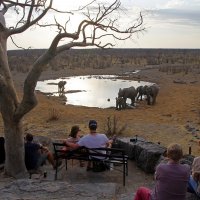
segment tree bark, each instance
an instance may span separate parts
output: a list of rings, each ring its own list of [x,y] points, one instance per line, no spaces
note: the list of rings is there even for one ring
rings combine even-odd
[[[6,174],[15,177],[21,177],[25,174],[26,170],[24,159],[24,146],[23,135],[22,122],[22,118],[15,121],[14,116],[16,110],[19,104],[18,98],[14,86],[12,76],[10,72],[8,61],[7,50],[7,32],[3,30],[0,34],[0,109],[4,125],[5,145],[6,158],[5,165],[5,170]]]
[[[10,176],[17,178],[21,178],[25,176],[26,169],[24,159],[24,140],[23,135],[22,124],[21,119],[19,122],[15,123],[16,122],[11,122],[7,124],[5,124],[5,146],[6,156],[5,169],[5,173]]]

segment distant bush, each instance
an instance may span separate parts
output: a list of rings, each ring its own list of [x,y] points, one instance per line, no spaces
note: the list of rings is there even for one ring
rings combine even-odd
[[[179,73],[183,73],[182,72],[186,74],[187,74],[192,71],[194,70],[194,66],[193,65],[179,64],[162,64],[164,65],[160,65],[159,70],[159,71],[173,74]]]
[[[74,49],[69,51],[64,52],[57,56],[50,62],[48,67],[54,71],[57,71],[63,69],[73,69],[79,67],[83,68],[87,68],[102,69],[110,67],[120,66],[123,68],[130,66],[142,67],[148,65],[165,65],[172,66],[176,65],[183,66],[200,66],[200,55],[199,57],[200,50],[196,49],[195,50],[185,49],[122,49],[109,49],[105,50],[97,49],[83,49],[85,50],[78,49]],[[44,50],[30,50],[23,51],[17,50],[13,51],[9,51],[8,55],[9,57],[9,63],[12,71],[23,72],[27,72],[30,68],[32,64],[39,56]],[[179,73],[180,69],[176,67],[169,72],[175,73]],[[186,67],[185,72],[188,73],[189,71]]]
[[[55,121],[59,120],[60,116],[59,111],[57,109],[53,108],[52,107],[49,111],[49,115],[47,121],[47,122],[51,121]]]
[[[123,134],[123,133],[126,129],[127,128],[127,124],[121,125],[119,123],[120,119],[115,116],[111,117],[108,117],[106,122],[105,125],[105,131],[107,136],[109,137],[113,137],[114,135],[118,136]]]

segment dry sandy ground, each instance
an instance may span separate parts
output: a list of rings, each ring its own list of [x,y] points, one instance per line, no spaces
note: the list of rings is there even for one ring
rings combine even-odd
[[[127,127],[122,136],[133,136],[138,135],[149,141],[156,142],[161,142],[161,145],[167,146],[170,142],[177,142],[183,145],[184,152],[188,154],[188,145],[192,145],[192,155],[200,155],[199,137],[200,135],[199,128],[200,130],[200,74],[196,74],[191,72],[188,74],[181,73],[175,74],[168,74],[160,71],[155,67],[140,71],[138,75],[134,75],[128,78],[130,79],[137,80],[143,80],[157,83],[160,87],[160,91],[155,106],[148,106],[145,101],[137,102],[136,108],[132,109],[127,109],[122,111],[118,111],[113,108],[106,109],[92,108],[69,105],[64,105],[62,99],[46,96],[38,92],[38,106],[25,116],[24,123],[25,131],[29,131],[36,135],[45,135],[54,138],[66,138],[72,125],[77,124],[81,127],[83,134],[88,132],[88,127],[87,127],[89,119],[96,119],[98,122],[98,131],[103,133],[106,129],[106,123],[109,116],[112,120],[114,116],[118,121],[117,125],[118,129],[127,124]],[[63,77],[73,75],[98,74],[112,74],[121,73],[122,69],[111,68],[102,70],[86,69],[84,70],[80,69],[55,72],[44,72],[42,79]],[[24,77],[22,74],[15,74],[15,80],[20,92],[21,90]],[[48,121],[52,109],[55,109],[59,119],[54,121]],[[174,80],[180,80],[186,82],[186,84],[174,83]],[[128,71],[134,69],[126,69]]]

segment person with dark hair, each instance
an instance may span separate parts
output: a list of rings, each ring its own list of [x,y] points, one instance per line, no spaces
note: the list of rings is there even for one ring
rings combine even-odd
[[[81,130],[78,125],[75,125],[71,127],[71,131],[68,138],[63,142],[66,144],[66,142],[77,143],[80,139],[81,136],[80,135]],[[62,149],[64,152],[71,151],[73,150],[71,147],[67,146]],[[80,167],[84,167],[84,161],[80,160]]]
[[[4,144],[5,146],[5,141],[4,137],[0,137],[0,164],[4,164],[5,160],[5,147]]]
[[[105,134],[101,134],[96,132],[97,126],[97,122],[94,120],[90,120],[88,125],[90,132],[90,133],[86,135],[81,138],[80,139],[77,143],[74,143],[66,141],[66,145],[73,149],[76,149],[80,147],[84,146],[88,148],[93,148],[108,147],[110,146],[112,141],[109,140]],[[88,162],[87,170],[91,170],[92,169],[91,164],[92,163]]]
[[[73,127],[72,125],[71,131],[69,135],[69,138],[67,138],[67,141],[71,142],[76,143],[80,140],[80,136],[81,128],[80,130],[79,126],[75,125]]]
[[[183,154],[181,146],[179,144],[173,143],[168,146],[167,151],[168,162],[166,163],[161,163],[156,167],[155,178],[156,182],[153,190],[149,190],[151,189],[144,187],[140,187],[137,191],[134,200],[185,200],[186,196],[187,188],[187,184],[189,179],[190,173],[190,169],[189,165],[184,164],[180,164],[179,161],[182,158]]]
[[[80,126],[75,125],[71,127],[71,130],[69,136],[65,141],[64,139],[64,144],[66,144],[66,142],[77,143],[80,139],[80,131],[81,131],[79,127]],[[63,148],[63,151],[68,151],[73,150],[71,147],[67,146]]]
[[[37,170],[40,166],[44,164],[47,159],[49,162],[53,167],[55,170],[56,164],[56,163],[54,160],[53,154],[48,150],[48,148],[40,144],[34,142],[33,139],[33,135],[29,133],[28,132],[25,138],[25,163],[27,170]]]

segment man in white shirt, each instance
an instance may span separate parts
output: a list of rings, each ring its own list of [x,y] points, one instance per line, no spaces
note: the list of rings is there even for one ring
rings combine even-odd
[[[66,141],[65,144],[73,149],[76,149],[80,147],[84,146],[88,148],[93,148],[110,147],[112,142],[112,141],[109,140],[105,134],[101,134],[96,132],[97,126],[97,122],[94,120],[90,120],[89,123],[89,127],[90,133],[86,135],[81,138],[80,139],[77,143],[71,143]],[[91,165],[89,161],[88,165],[87,170],[89,170],[91,169],[90,165]]]
[[[77,149],[79,147],[84,146],[88,148],[94,148],[107,147],[109,146],[111,142],[107,137],[105,134],[101,134],[96,132],[97,126],[97,122],[95,120],[91,120],[90,119],[89,124],[90,133],[86,135],[81,138],[80,139],[77,143],[71,143],[66,141],[66,145],[71,147],[73,149]]]

